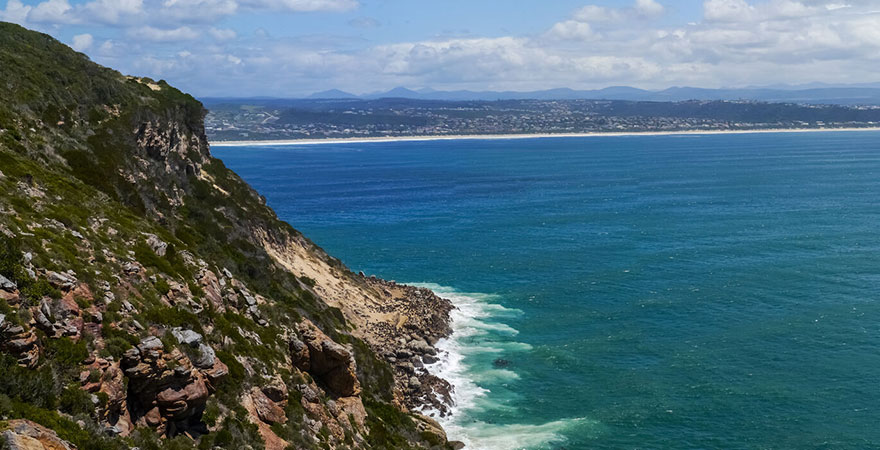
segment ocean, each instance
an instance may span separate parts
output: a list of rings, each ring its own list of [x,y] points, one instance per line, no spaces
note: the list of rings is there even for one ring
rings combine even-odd
[[[211,151],[258,190],[281,217],[354,270],[428,287],[456,303],[453,337],[440,343],[445,358],[432,369],[456,385],[455,414],[441,420],[450,435],[474,449],[747,449],[880,449],[880,131],[717,135],[687,135],[363,143],[215,148]]]

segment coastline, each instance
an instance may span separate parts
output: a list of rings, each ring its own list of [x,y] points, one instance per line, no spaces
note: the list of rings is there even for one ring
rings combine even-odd
[[[502,140],[525,139],[568,138],[601,137],[645,136],[705,135],[736,134],[781,133],[838,132],[859,132],[880,131],[880,127],[850,127],[848,128],[794,128],[772,129],[732,130],[702,130],[623,132],[603,132],[585,133],[503,134],[491,135],[487,134],[465,135],[436,135],[414,136],[334,138],[316,139],[292,139],[237,141],[210,141],[209,144],[214,147],[233,147],[336,144],[357,143],[421,142],[427,141],[462,140]]]

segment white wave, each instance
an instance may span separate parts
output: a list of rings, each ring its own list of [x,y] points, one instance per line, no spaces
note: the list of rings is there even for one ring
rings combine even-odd
[[[433,374],[448,381],[453,385],[451,414],[441,417],[437,411],[427,410],[422,411],[438,420],[447,432],[450,439],[464,442],[467,449],[480,450],[502,450],[535,448],[563,440],[562,432],[572,426],[582,426],[590,422],[585,419],[569,419],[540,424],[491,424],[470,418],[475,413],[510,411],[512,407],[496,400],[488,389],[480,386],[502,383],[519,379],[519,374],[507,368],[483,368],[471,367],[465,360],[470,356],[489,353],[507,353],[532,350],[529,344],[510,340],[519,333],[516,329],[499,321],[521,315],[522,311],[497,304],[498,296],[484,293],[461,293],[452,288],[431,283],[413,283],[412,285],[430,289],[438,295],[451,301],[457,308],[450,313],[453,332],[450,337],[440,340],[437,344],[439,362],[425,366]],[[514,392],[505,394],[515,396]]]
[[[501,425],[482,422],[470,422],[462,434],[467,437],[463,440],[467,449],[482,450],[493,450],[498,449],[513,450],[542,448],[548,446],[546,444],[564,441],[563,433],[574,428],[581,429],[585,427],[596,428],[596,423],[583,418],[577,418],[554,421],[539,425],[521,424],[513,424]],[[451,434],[456,431],[456,425],[452,425],[448,432]]]

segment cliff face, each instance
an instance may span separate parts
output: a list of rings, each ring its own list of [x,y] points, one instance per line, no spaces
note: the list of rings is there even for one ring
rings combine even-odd
[[[48,36],[0,22],[0,420],[0,440],[35,439],[22,430],[35,430],[81,448],[375,448],[451,448],[438,424],[411,411],[426,403],[442,409],[449,386],[420,367],[434,355],[433,343],[448,333],[449,303],[427,291],[354,274],[277,217],[256,192],[211,155],[204,133],[202,104],[163,82],[129,77],[97,65]]]

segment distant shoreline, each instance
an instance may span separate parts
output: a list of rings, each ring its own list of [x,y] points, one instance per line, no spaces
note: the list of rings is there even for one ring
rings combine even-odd
[[[434,141],[453,140],[501,140],[524,139],[567,138],[594,137],[636,136],[706,135],[731,134],[782,133],[833,132],[880,131],[880,127],[863,127],[861,128],[814,128],[780,129],[726,130],[701,130],[626,132],[605,132],[583,133],[506,134],[450,135],[403,136],[385,137],[364,137],[309,139],[291,139],[239,141],[210,141],[209,144],[214,147],[235,147],[258,146],[341,144],[350,143],[373,143]]]

